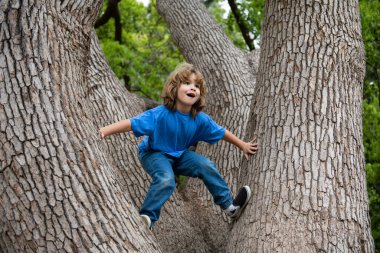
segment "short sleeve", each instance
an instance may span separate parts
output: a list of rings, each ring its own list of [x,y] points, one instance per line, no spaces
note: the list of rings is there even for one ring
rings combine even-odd
[[[226,129],[217,124],[209,115],[205,114],[203,114],[203,120],[200,130],[199,128],[198,139],[199,141],[203,141],[208,143],[213,144],[217,142],[224,137]]]
[[[149,136],[150,135],[154,132],[155,124],[155,115],[153,109],[146,111],[139,115],[130,119],[131,123],[131,127],[133,132],[136,137],[139,137],[145,135]]]

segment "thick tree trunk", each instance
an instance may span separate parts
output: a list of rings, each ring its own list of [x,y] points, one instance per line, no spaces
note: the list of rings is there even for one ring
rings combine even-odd
[[[254,187],[252,204],[247,207],[246,213],[234,228],[227,252],[374,252],[370,231],[362,139],[362,84],[365,66],[359,14],[358,1],[353,0],[343,1],[267,1],[257,88],[255,95],[250,122],[253,132],[258,135],[261,148],[256,159],[247,165],[247,176]]]
[[[131,96],[126,96],[116,83],[97,46],[92,26],[102,2],[84,1],[66,1],[53,4],[3,1],[0,6],[1,27],[0,32],[0,119],[0,202],[0,248],[2,252],[127,252],[131,251],[152,252],[160,250],[151,233],[145,229],[140,219],[135,201],[146,186],[146,176],[138,169],[136,158],[136,148],[126,148],[123,153],[117,145],[124,141],[135,147],[136,140],[124,136],[106,142],[98,140],[97,128],[110,119],[109,115],[114,115],[114,120],[126,117],[141,111],[138,101]],[[139,171],[135,177],[131,176],[132,171]]]

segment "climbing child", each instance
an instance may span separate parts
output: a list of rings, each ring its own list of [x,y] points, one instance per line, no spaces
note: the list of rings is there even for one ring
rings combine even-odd
[[[206,88],[203,76],[193,65],[184,62],[172,72],[165,83],[163,90],[163,105],[146,111],[139,115],[104,127],[99,130],[102,138],[117,133],[132,131],[136,137],[145,136],[139,146],[139,158],[144,169],[151,176],[152,181],[140,210],[140,215],[151,230],[159,218],[161,208],[175,190],[175,175],[181,175],[200,178],[204,183],[213,197],[214,203],[220,206],[228,216],[234,219],[238,218],[250,198],[251,192],[249,186],[243,186],[239,191],[235,199],[232,198],[230,190],[217,168],[208,158],[188,149],[201,140],[212,144],[222,139],[227,141],[239,147],[246,158],[257,151],[256,139],[245,143],[229,131],[215,123],[210,116],[201,111],[205,105]]]

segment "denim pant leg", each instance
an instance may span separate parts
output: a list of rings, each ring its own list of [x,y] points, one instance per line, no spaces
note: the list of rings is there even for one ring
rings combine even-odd
[[[150,217],[151,221],[154,222],[158,220],[160,215],[160,209],[164,204],[170,197],[174,191],[175,187],[175,180],[173,171],[172,167],[173,161],[172,159],[161,152],[152,152],[143,156],[141,160],[141,164],[146,171],[151,177],[152,181],[143,203],[140,210],[140,214],[144,214]]]
[[[193,177],[197,177],[202,179],[207,188],[213,197],[215,204],[220,205],[222,209],[226,209],[231,205],[233,201],[230,189],[213,162],[207,158],[192,151],[186,150],[182,155],[173,165],[173,169],[176,174]]]

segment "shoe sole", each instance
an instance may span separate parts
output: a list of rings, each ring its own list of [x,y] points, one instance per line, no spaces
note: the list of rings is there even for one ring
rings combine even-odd
[[[152,230],[151,226],[151,222],[150,218],[146,215],[140,215],[140,216],[143,220],[144,224],[145,223],[149,230]]]
[[[236,215],[236,216],[230,218],[233,220],[235,220],[239,218],[242,212],[248,203],[251,197],[251,191],[250,187],[246,186],[243,186],[243,188],[245,188],[247,192],[247,197],[245,202],[242,207],[241,206]]]

